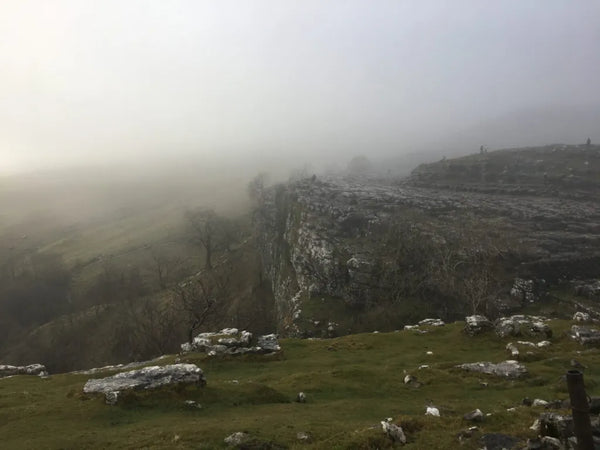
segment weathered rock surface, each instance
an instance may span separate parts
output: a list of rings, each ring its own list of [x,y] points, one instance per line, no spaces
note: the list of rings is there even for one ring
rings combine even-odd
[[[548,319],[543,317],[522,315],[516,315],[512,316],[499,318],[495,323],[495,330],[497,335],[502,338],[509,337],[541,337],[548,338],[552,337],[552,331],[549,326],[544,322]]]
[[[346,178],[339,176],[308,178],[265,190],[255,216],[260,250],[267,276],[271,280],[281,332],[303,336],[310,332],[305,322],[324,321],[309,315],[303,305],[313,299],[340,300],[350,308],[361,308],[393,297],[397,284],[394,270],[404,274],[412,262],[385,257],[387,231],[398,217],[408,217],[406,233],[399,238],[410,247],[417,238],[432,244],[433,248],[443,248],[461,234],[462,223],[456,220],[457,216],[466,218],[484,234],[488,228],[521,244],[519,253],[511,252],[506,267],[507,277],[498,298],[489,300],[499,308],[514,308],[537,299],[540,293],[538,279],[553,283],[559,280],[595,277],[600,270],[600,205],[597,195],[582,194],[575,179],[585,179],[593,193],[600,192],[600,183],[585,172],[576,175],[571,171],[558,178],[542,177],[543,167],[551,164],[555,171],[565,170],[564,164],[552,165],[557,155],[572,159],[588,158],[586,151],[597,152],[599,147],[574,149],[559,146],[497,152],[423,166],[408,180]],[[435,279],[430,277],[422,282],[430,288],[423,298],[431,312],[444,318],[456,319],[468,311],[464,299],[456,295],[452,303],[456,311],[447,311],[448,301],[436,292]],[[458,181],[475,170],[479,182],[464,186]],[[482,181],[480,168],[490,164],[490,171]],[[514,173],[521,174],[524,170],[532,173],[513,177]],[[476,248],[478,244],[472,241],[470,249]],[[490,162],[502,160],[498,166]]]
[[[438,318],[428,318],[420,321],[419,321],[418,325],[421,326],[432,326],[437,327],[446,325],[444,321]]]
[[[467,363],[456,366],[456,367],[467,371],[483,373],[508,378],[518,378],[527,374],[527,370],[525,366],[514,360],[508,360],[496,364],[489,362],[485,362]]]
[[[224,441],[227,444],[231,446],[238,446],[242,445],[250,440],[250,436],[248,433],[244,432],[235,432],[225,438]]]
[[[185,343],[181,345],[182,352],[188,352],[193,351],[204,352],[210,355],[226,354],[229,355],[241,355],[249,353],[263,354],[276,352],[281,350],[278,341],[277,335],[271,334],[257,337],[255,346],[252,333],[245,331],[240,331],[235,328],[227,328],[217,332],[206,332],[198,334],[194,339],[192,343]]]
[[[46,367],[41,364],[32,364],[24,366],[0,365],[0,378],[17,375],[47,375]]]
[[[576,340],[583,345],[594,345],[600,343],[600,331],[594,328],[575,325],[571,326],[571,337]]]
[[[542,413],[539,418],[540,434],[542,436],[549,436],[560,439],[562,441],[566,441],[567,438],[574,435],[573,417],[569,415],[563,415],[555,413]]]
[[[83,389],[83,393],[101,393],[108,394],[125,390],[138,389],[155,389],[166,385],[187,384],[196,384],[202,386],[206,383],[202,370],[194,364],[175,364],[164,366],[153,366],[147,367],[137,370],[119,373],[115,375],[99,379],[91,379],[86,382]]]
[[[463,416],[464,420],[475,422],[480,422],[484,420],[484,415],[480,409],[476,409],[468,413]]]
[[[397,442],[402,444],[406,444],[406,438],[402,428],[401,427],[386,420],[387,421],[381,421],[383,431],[393,442]]]
[[[482,333],[489,330],[493,329],[493,325],[492,322],[482,315],[473,315],[465,317],[465,327],[464,329],[467,334],[474,336]]]
[[[573,316],[572,320],[574,321],[581,322],[589,322],[591,319],[590,314],[585,312],[579,311],[577,311]]]
[[[103,372],[120,370],[121,371],[149,365],[154,364],[159,361],[160,361],[168,356],[164,355],[153,359],[145,361],[138,361],[125,364],[109,365],[97,368],[93,368],[84,370],[74,371],[70,373],[77,374],[91,375]]]

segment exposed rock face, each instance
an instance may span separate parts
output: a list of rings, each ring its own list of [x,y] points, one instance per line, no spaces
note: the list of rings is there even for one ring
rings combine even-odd
[[[100,379],[91,379],[86,382],[83,389],[83,393],[101,393],[108,394],[112,396],[114,392],[133,389],[155,389],[166,385],[183,384],[196,384],[202,386],[206,383],[202,370],[193,364],[175,364],[164,366],[152,366],[137,370],[119,373],[112,376]]]
[[[525,366],[513,360],[508,360],[503,362],[495,364],[490,362],[485,362],[467,363],[456,366],[461,369],[474,372],[478,372],[507,378],[518,378],[527,374],[527,370]]]
[[[252,334],[246,331],[239,331],[235,328],[227,328],[217,332],[207,332],[198,334],[194,339],[192,343],[185,343],[181,345],[182,352],[188,352],[193,351],[204,352],[210,355],[224,354],[233,355],[240,355],[250,353],[272,353],[280,350],[277,335],[271,334],[258,337],[254,346]]]
[[[536,316],[514,315],[516,316],[504,317],[498,319],[495,323],[495,330],[497,335],[502,338],[509,337],[532,336],[539,336],[547,338],[552,337],[552,332],[550,328],[545,322],[548,319]]]
[[[0,378],[9,376],[20,375],[47,375],[46,367],[41,364],[33,364],[24,366],[0,365]]]
[[[475,336],[493,328],[492,322],[488,320],[485,316],[481,315],[473,315],[465,317],[465,332],[471,336]]]
[[[367,309],[392,298],[403,299],[413,286],[399,286],[399,282],[413,276],[415,285],[423,289],[418,294],[431,313],[446,319],[456,319],[474,308],[466,303],[491,302],[495,308],[514,308],[535,300],[539,293],[537,280],[543,279],[550,283],[575,277],[590,278],[600,272],[600,207],[597,196],[581,194],[577,183],[566,182],[580,176],[595,193],[600,185],[585,172],[575,176],[572,172],[557,180],[540,177],[546,162],[557,170],[566,168],[553,162],[557,152],[583,159],[581,152],[598,152],[598,147],[591,150],[579,149],[571,155],[571,148],[526,149],[521,152],[505,152],[500,166],[490,162],[497,157],[491,154],[466,160],[448,161],[420,168],[409,180],[400,182],[388,179],[310,178],[266,190],[255,216],[259,245],[266,273],[272,283],[280,332],[292,335],[306,335],[308,322],[316,320],[305,306],[316,299],[326,302],[339,299],[349,308]],[[495,264],[504,264],[506,277],[494,292],[501,292],[496,299],[468,299],[458,293],[448,293],[443,281],[433,275],[419,278],[420,271],[412,272],[419,256],[425,253],[417,247],[425,242],[432,249],[449,250],[459,237],[466,243],[462,248],[469,252],[486,246],[490,239],[489,229],[510,241]],[[480,173],[481,164],[491,164],[485,180],[462,187],[457,185],[454,170]],[[524,167],[533,172],[528,176],[511,177],[506,165],[521,173]],[[402,232],[393,234],[398,217],[404,219]],[[464,236],[465,220],[469,223],[470,236]],[[458,248],[454,256],[462,256]],[[518,252],[511,243],[518,243]],[[494,244],[487,249],[499,248]]]

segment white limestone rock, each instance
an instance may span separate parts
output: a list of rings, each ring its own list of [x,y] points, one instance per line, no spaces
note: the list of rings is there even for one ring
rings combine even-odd
[[[168,385],[183,384],[196,384],[202,386],[206,383],[202,370],[194,364],[176,364],[164,366],[153,366],[131,371],[119,373],[115,375],[104,378],[88,380],[84,386],[83,392],[87,394],[92,393],[103,393],[105,394],[134,389],[153,389]]]

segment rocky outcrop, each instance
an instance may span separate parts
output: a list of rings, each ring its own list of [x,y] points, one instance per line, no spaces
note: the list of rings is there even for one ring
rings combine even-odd
[[[552,331],[546,323],[547,319],[543,317],[520,315],[514,315],[514,316],[498,318],[495,323],[495,330],[497,335],[502,338],[509,337],[539,337],[548,338],[552,337]]]
[[[451,183],[436,183],[436,177],[446,179],[451,167],[463,167],[463,162],[445,161],[431,170],[421,168],[408,180],[330,177],[305,179],[266,190],[254,218],[265,272],[272,283],[280,332],[292,335],[310,335],[307,324],[332,320],[339,322],[336,317],[314,317],[315,303],[339,301],[352,311],[365,311],[392,299],[418,298],[428,311],[446,320],[459,318],[476,305],[488,305],[483,310],[510,310],[538,300],[549,284],[578,277],[588,278],[600,272],[600,207],[597,196],[573,194],[567,201],[561,193],[549,195],[544,189],[543,167],[550,164],[558,171],[554,149],[528,150],[524,154],[535,153],[539,163],[518,165],[518,169],[534,170],[535,188],[522,189],[510,183],[510,177],[498,176],[502,189],[460,189]],[[497,265],[506,276],[483,298],[473,298],[459,282],[482,268],[474,262],[485,255],[490,265]],[[531,157],[515,152],[501,156],[503,163],[512,167],[516,160],[531,161]],[[445,256],[456,259],[452,265],[442,262]],[[443,273],[451,266],[457,273]]]
[[[468,335],[473,336],[477,335],[494,328],[492,322],[482,315],[474,315],[465,317],[465,326],[464,330]]]
[[[46,367],[41,364],[32,364],[24,366],[0,365],[0,378],[17,375],[36,375],[43,376],[47,375]]]
[[[485,362],[467,363],[456,366],[458,368],[472,372],[477,372],[507,378],[519,378],[527,374],[527,370],[525,366],[514,360],[508,360],[503,362],[495,364],[490,362]]]
[[[185,343],[181,345],[182,352],[189,352],[194,351],[207,353],[208,355],[213,356],[220,354],[233,355],[241,355],[250,353],[261,354],[277,352],[281,350],[278,341],[277,335],[273,334],[260,336],[254,341],[252,333],[234,328],[228,328],[215,332],[206,332],[198,334],[191,343]]]
[[[165,366],[152,366],[126,372],[119,373],[115,375],[99,379],[91,379],[87,381],[83,388],[83,392],[87,394],[98,393],[103,393],[108,404],[116,404],[120,392],[127,390],[148,390],[163,387],[168,385],[193,384],[203,387],[206,383],[202,370],[194,364],[175,364]]]

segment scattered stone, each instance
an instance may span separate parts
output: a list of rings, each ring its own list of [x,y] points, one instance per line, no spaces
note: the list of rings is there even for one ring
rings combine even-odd
[[[433,406],[427,406],[425,415],[432,415],[430,416],[440,417],[440,414],[439,409]]]
[[[582,322],[586,322],[590,321],[590,316],[589,314],[585,312],[577,311],[574,315],[572,319],[573,321]]]
[[[412,382],[416,381],[416,377],[413,376],[409,374],[407,374],[404,378],[404,384],[408,384]]]
[[[0,365],[0,378],[17,375],[39,375],[42,373],[48,374],[45,366],[41,364],[32,364],[24,366]]]
[[[302,431],[297,433],[297,438],[299,441],[306,442],[310,442],[312,441],[312,437],[310,433],[304,432],[303,433]]]
[[[185,400],[184,403],[187,406],[193,408],[201,409],[202,407],[202,405],[193,400]]]
[[[282,349],[279,345],[278,339],[276,334],[270,334],[268,335],[258,336],[258,347],[268,352],[276,352]]]
[[[244,432],[236,432],[224,438],[224,442],[230,446],[238,446],[242,445],[250,440],[250,436],[248,433]]]
[[[536,419],[530,428],[533,431],[535,431],[539,433],[541,428],[541,423],[539,419]]]
[[[538,344],[535,345],[539,348],[543,348],[547,347],[551,345],[551,342],[546,340],[536,343]]]
[[[424,364],[426,365],[421,365],[417,368],[420,370],[425,369],[427,369],[431,366]]]
[[[564,440],[573,435],[574,432],[573,421],[572,417],[568,415],[562,415],[555,413],[542,413],[539,418],[540,424],[540,434],[543,436],[549,436]]]
[[[519,355],[519,351],[517,347],[513,344],[512,343],[508,343],[506,346],[506,350],[509,351],[509,352],[513,358],[518,359]]]
[[[489,330],[493,329],[493,324],[485,316],[481,315],[473,315],[465,318],[465,322],[466,322],[464,330],[468,335],[473,336],[477,335]]]
[[[464,370],[489,374],[507,378],[518,378],[527,374],[527,370],[525,366],[513,360],[509,360],[496,364],[489,362],[485,362],[467,363],[456,366],[456,367]]]
[[[460,431],[457,435],[459,442],[461,442],[465,439],[468,439],[472,437],[474,432],[478,430],[478,426],[474,426],[467,429],[464,429]]]
[[[394,442],[398,442],[402,444],[406,444],[406,438],[404,433],[401,427],[395,424],[391,423],[390,419],[385,420],[381,422],[382,428],[384,433]]]
[[[483,421],[484,417],[483,413],[480,409],[476,409],[468,413],[463,416],[464,420],[475,422],[479,422]]]
[[[110,393],[133,389],[155,389],[166,385],[185,384],[196,384],[202,386],[206,384],[202,370],[193,364],[174,364],[176,365],[158,366],[152,366],[137,370],[119,373],[109,377],[98,379],[89,379],[84,386],[83,390],[85,394],[94,393]]]
[[[105,403],[112,406],[116,405],[117,401],[118,401],[119,391],[108,391],[110,392],[105,392]]]
[[[301,403],[305,403],[306,401],[306,396],[304,392],[300,392],[297,394],[296,401],[296,402]]]
[[[545,400],[535,398],[537,399],[534,399],[531,406],[536,407],[547,407],[549,404],[549,402]]]
[[[537,344],[534,343],[529,341],[517,341],[517,344],[522,346],[537,347]],[[544,342],[548,342],[546,341],[541,341]]]
[[[552,331],[548,325],[544,322],[546,318],[535,316],[515,315],[513,316],[499,318],[495,323],[494,327],[497,335],[502,338],[514,336],[544,336],[546,339],[552,337]]]
[[[440,319],[439,319],[430,318],[419,321],[418,324],[420,326],[433,326],[437,327],[446,325],[445,324],[445,322]]]
[[[430,356],[434,354],[433,353],[432,351],[427,351],[426,354]]]
[[[545,436],[541,438],[542,448],[545,450],[549,450],[554,449],[561,450],[564,448],[559,439],[553,437],[547,436]]]
[[[574,325],[571,328],[571,337],[576,340],[583,345],[589,345],[596,344],[600,343],[600,331],[593,328]]]

